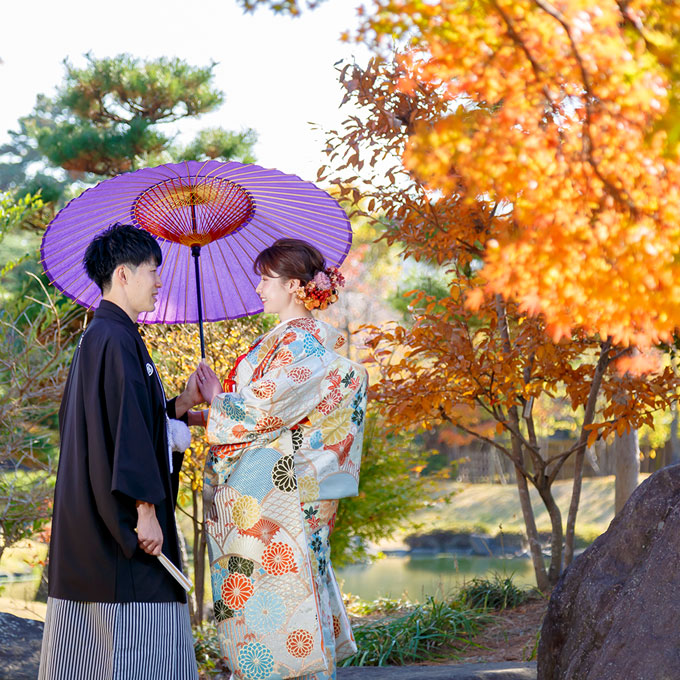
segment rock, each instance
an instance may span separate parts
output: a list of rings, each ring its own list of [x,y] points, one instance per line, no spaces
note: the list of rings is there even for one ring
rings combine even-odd
[[[523,552],[528,547],[522,534],[505,533],[501,532],[495,536],[484,534],[473,534],[443,530],[436,530],[423,534],[413,534],[406,537],[404,541],[412,554],[434,554],[441,553],[464,554],[475,554],[484,556],[497,555],[515,555]]]
[[[412,552],[429,552],[433,553],[452,552],[470,552],[470,538],[469,534],[443,530],[437,530],[423,534],[413,534],[406,537],[404,542]]]
[[[608,528],[565,572],[552,593],[542,630],[538,653],[538,679],[546,680],[672,680],[680,677],[680,655],[677,635],[680,628],[680,464],[659,470],[640,485]]]
[[[510,534],[500,533],[495,537],[485,534],[471,534],[470,538],[472,554],[482,556],[490,556],[513,555],[521,553],[526,549],[527,545],[524,537],[518,534]]]
[[[43,630],[43,623],[36,620],[22,618],[6,613],[0,613],[0,680],[36,680],[38,673]]]

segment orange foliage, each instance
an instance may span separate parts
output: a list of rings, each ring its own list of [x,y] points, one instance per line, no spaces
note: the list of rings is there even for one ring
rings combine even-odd
[[[578,328],[620,344],[647,346],[669,338],[680,322],[680,163],[677,154],[680,68],[676,57],[680,46],[680,8],[677,3],[646,0],[592,2],[588,0],[441,0],[435,4],[418,0],[376,0],[373,13],[367,13],[358,36],[379,53],[385,41],[405,46],[395,59],[393,81],[381,84],[382,95],[372,126],[377,136],[398,128],[407,134],[389,148],[403,156],[404,167],[428,187],[459,198],[458,214],[479,211],[477,200],[484,196],[486,206],[500,206],[492,235],[494,248],[482,240],[484,293],[515,300],[522,311],[545,316],[548,331],[556,341]],[[458,238],[469,244],[472,215],[442,225],[449,243]],[[366,88],[375,90],[376,61],[354,84],[360,103]],[[427,207],[434,217],[450,199],[440,199]],[[424,236],[418,225],[405,223],[404,232],[414,229]],[[470,301],[479,305],[480,291]]]
[[[509,147],[500,153],[504,103],[467,109],[453,106],[446,87],[423,78],[405,59],[388,61],[375,58],[364,68],[349,64],[340,73],[347,95],[362,108],[364,116],[351,116],[329,139],[329,167],[320,170],[320,177],[337,185],[341,195],[353,197],[360,173],[363,180],[364,215],[378,222],[388,243],[401,245],[404,255],[439,266],[446,276],[449,296],[436,300],[421,290],[411,291],[412,326],[395,325],[372,328],[367,341],[380,378],[373,382],[373,394],[396,429],[413,424],[428,427],[446,423],[501,450],[514,463],[520,486],[528,481],[536,487],[549,510],[553,527],[553,556],[549,576],[542,577],[542,558],[537,553],[535,566],[540,583],[555,582],[562,565],[562,520],[550,488],[568,457],[576,456],[574,494],[567,524],[565,563],[572,558],[575,521],[585,447],[599,437],[653,422],[653,414],[675,400],[679,380],[670,368],[652,366],[646,357],[628,358],[627,342],[658,339],[641,320],[655,315],[653,303],[630,308],[628,318],[613,322],[626,299],[622,287],[633,285],[629,279],[608,280],[601,258],[619,266],[614,249],[627,249],[637,258],[643,249],[626,241],[602,242],[610,251],[589,251],[594,242],[574,231],[584,219],[592,225],[591,234],[602,234],[609,212],[623,215],[620,201],[608,194],[596,210],[584,196],[574,200],[575,182],[561,165],[562,180],[546,180],[547,193],[535,207],[524,201],[527,172]],[[573,411],[577,443],[549,458],[541,448],[530,411],[530,399],[566,394]],[[452,156],[447,140],[457,129],[469,155]],[[538,147],[527,156],[526,164],[548,162]],[[587,284],[595,287],[588,299],[579,299],[574,290]],[[592,183],[595,171],[586,158],[579,166]],[[511,287],[521,281],[535,281],[521,294]],[[418,143],[426,138],[419,163],[413,163]],[[546,217],[525,224],[530,209]],[[646,265],[649,275],[663,276],[663,268]],[[513,144],[524,137],[514,128],[507,138]],[[447,159],[447,165],[424,165],[424,158],[433,163]],[[497,434],[488,431],[488,422],[497,422]],[[544,139],[552,124],[546,112]],[[516,194],[509,194],[510,182],[516,182]],[[446,128],[448,137],[431,138]],[[478,131],[488,134],[488,149]],[[639,371],[659,368],[645,377]],[[666,309],[676,301],[663,299]],[[575,295],[565,300],[566,289]]]
[[[373,396],[381,402],[389,420],[399,426],[414,424],[430,427],[442,421],[452,423],[462,431],[489,441],[494,438],[484,420],[497,420],[499,435],[509,428],[508,411],[514,407],[522,408],[530,398],[565,393],[573,411],[584,410],[592,394],[598,360],[603,349],[600,342],[581,333],[557,343],[549,341],[542,321],[522,314],[512,305],[499,307],[496,300],[486,301],[474,312],[466,308],[461,287],[459,282],[452,284],[452,296],[438,303],[445,313],[430,314],[425,311],[429,300],[420,297],[417,320],[410,329],[397,325],[373,329],[368,341],[372,359],[381,367],[381,378],[373,387]],[[592,435],[590,445],[597,436],[608,437],[620,427],[637,428],[644,424],[653,425],[653,413],[666,407],[674,397],[680,382],[671,368],[654,365],[655,374],[620,373],[635,363],[636,358],[621,357],[621,349],[609,346],[605,351],[603,376],[596,386],[595,396],[599,395],[598,408],[583,425]],[[529,478],[545,473],[553,480],[568,456],[561,454],[553,460],[543,460],[540,450],[527,434],[519,430],[517,434],[530,457],[531,465],[517,460]],[[506,343],[500,325],[507,321],[510,343]],[[506,452],[515,462],[514,454]]]
[[[428,82],[410,80],[408,89],[402,85],[407,70],[401,60],[389,62],[374,58],[365,69],[349,64],[340,72],[347,99],[354,99],[366,115],[350,117],[329,139],[329,167],[320,169],[320,178],[336,184],[341,195],[353,196],[359,172],[364,180],[364,216],[379,223],[386,241],[402,245],[404,255],[443,266],[448,281],[450,297],[436,301],[421,291],[412,291],[411,301],[416,320],[412,328],[399,326],[375,328],[372,334],[373,357],[382,370],[382,379],[375,385],[374,395],[388,407],[391,420],[398,425],[416,422],[427,427],[447,420],[465,427],[474,427],[479,414],[471,418],[472,409],[485,408],[487,417],[506,423],[508,408],[521,407],[526,399],[565,390],[574,410],[585,407],[594,388],[593,401],[602,393],[600,412],[584,423],[588,429],[599,416],[598,435],[608,436],[621,418],[634,427],[651,420],[653,413],[675,399],[677,383],[673,372],[648,355],[629,357],[625,351],[625,338],[594,335],[586,323],[576,327],[565,317],[545,314],[545,298],[538,289],[513,302],[504,302],[493,290],[494,282],[488,279],[490,258],[505,259],[502,239],[519,238],[522,232],[515,210],[506,199],[470,187],[456,168],[447,175],[451,182],[434,192],[417,171],[404,167],[404,152],[427,122],[441,119],[446,109],[446,91]],[[570,263],[555,259],[552,291],[567,279],[559,270]],[[593,387],[592,377],[606,339],[607,349],[602,355],[603,379]],[[508,341],[503,340],[498,318],[499,301],[510,330]],[[473,110],[470,114],[478,121],[488,117]],[[602,283],[601,296],[613,288]]]

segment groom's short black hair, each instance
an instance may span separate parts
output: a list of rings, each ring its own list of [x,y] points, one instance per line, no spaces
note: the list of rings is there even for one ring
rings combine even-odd
[[[94,238],[88,246],[83,261],[88,277],[95,282],[102,292],[110,287],[113,273],[119,265],[124,264],[135,267],[146,262],[154,261],[159,267],[162,261],[162,253],[158,242],[145,230],[129,225],[116,223]]]

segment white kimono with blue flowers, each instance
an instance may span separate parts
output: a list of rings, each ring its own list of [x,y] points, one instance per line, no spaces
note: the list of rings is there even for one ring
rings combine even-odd
[[[297,318],[281,324],[264,336],[237,366],[235,392],[219,394],[212,402],[205,433],[213,447],[206,467],[207,525],[215,615],[223,653],[236,677],[258,680],[301,677],[318,679],[335,677],[335,661],[350,655],[357,650],[330,561],[329,536],[333,527],[339,498],[357,495],[368,379],[364,368],[337,353],[345,340],[328,324],[309,318]]]

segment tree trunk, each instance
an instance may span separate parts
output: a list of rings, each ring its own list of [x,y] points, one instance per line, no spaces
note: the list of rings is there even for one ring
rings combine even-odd
[[[515,470],[518,492],[529,544],[530,553],[536,577],[537,586],[540,591],[547,593],[550,591],[551,586],[545,566],[531,502],[527,481],[520,467],[516,465]]]
[[[205,531],[202,527],[199,533],[198,545],[194,548],[194,566],[195,590],[199,615],[197,618],[198,625],[202,625],[205,619],[205,576],[206,554],[207,543]]]
[[[591,468],[595,473],[596,475],[601,476],[602,474],[601,468],[598,459],[596,451],[597,451],[597,447],[595,445],[591,447],[586,447],[585,457],[589,464]],[[594,443],[597,444],[598,442]]]
[[[183,571],[187,574],[189,567],[189,560],[186,537],[178,523],[177,528],[179,548]],[[193,624],[195,621],[197,607],[196,605],[195,590],[187,595],[187,599],[190,617]]]
[[[640,465],[638,439],[638,431],[631,429],[620,436],[616,436],[614,444],[616,457],[615,462],[616,467],[615,488],[615,512],[617,515],[637,486],[639,479]]]
[[[524,465],[524,455],[521,438],[511,433],[511,444],[513,460],[515,466],[516,480],[520,503],[527,533],[532,561],[536,575],[537,587],[543,592],[549,592],[550,584],[544,562],[530,497]],[[495,300],[500,332],[505,351],[509,354],[511,350],[511,342],[505,307],[501,296],[496,295]],[[520,433],[520,420],[517,406],[513,405],[508,410],[508,416],[514,432]]]
[[[670,406],[673,414],[670,430],[670,440],[671,464],[675,464],[680,463],[680,441],[678,437],[678,431],[679,411],[677,402],[675,402]]]
[[[563,530],[562,523],[561,512],[551,492],[551,484],[546,484],[536,487],[549,513],[551,521],[551,559],[548,576],[551,585],[555,585],[559,579],[562,569]]]
[[[205,536],[202,499],[200,498],[201,490],[197,488],[192,490],[192,496],[193,514],[192,518],[193,532],[193,557],[195,610],[192,616],[193,625],[202,626],[204,618],[205,572],[205,560],[206,540]]]
[[[597,399],[604,374],[610,362],[609,353],[611,346],[611,340],[607,339],[601,346],[601,352],[593,376],[587,402],[584,411],[584,416],[579,441],[579,446],[575,453],[574,462],[574,476],[571,499],[569,508],[566,528],[564,558],[564,566],[568,567],[573,559],[576,517],[578,510],[582,485],[583,466],[588,433],[586,426],[593,424]]]

